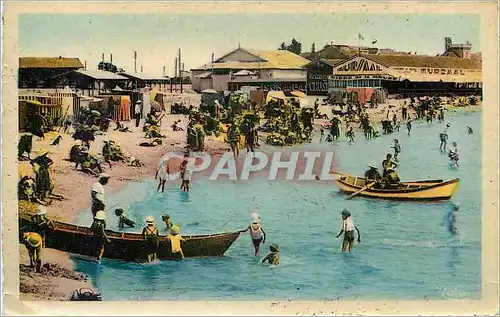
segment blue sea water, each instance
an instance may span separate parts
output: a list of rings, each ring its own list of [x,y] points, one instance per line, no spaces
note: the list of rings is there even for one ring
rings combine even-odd
[[[132,182],[120,192],[107,199],[110,206],[118,202],[126,208],[128,216],[140,224],[146,215],[152,215],[159,221],[161,213],[168,212],[176,223],[182,224],[182,234],[219,232],[245,228],[251,221],[250,213],[255,209],[261,217],[268,238],[261,251],[261,258],[267,253],[269,244],[276,243],[281,247],[281,265],[277,267],[262,266],[254,255],[249,233],[242,234],[223,257],[140,264],[105,259],[100,265],[74,257],[76,269],[89,275],[95,285],[102,293],[104,300],[329,300],[344,299],[381,300],[385,299],[402,300],[442,299],[453,297],[480,298],[481,265],[481,113],[450,113],[446,119],[451,123],[449,145],[456,139],[460,153],[460,168],[450,169],[447,155],[440,153],[438,135],[445,124],[414,123],[411,137],[407,136],[405,127],[395,134],[368,141],[359,134],[351,146],[342,140],[334,144],[339,170],[362,176],[368,163],[381,161],[390,149],[393,138],[398,138],[402,147],[399,172],[401,180],[436,178],[448,179],[459,177],[461,181],[458,192],[451,202],[421,203],[372,200],[358,197],[348,202],[333,183],[316,181],[305,182],[271,181],[260,179],[244,182],[202,180],[194,182],[190,193],[179,192],[178,183],[170,183],[163,194],[156,192],[156,181]],[[361,232],[362,243],[356,244],[351,254],[341,254],[340,249],[341,239],[334,239],[340,228],[340,213],[343,208],[348,208]],[[460,235],[451,237],[443,223],[445,215],[452,207],[453,202],[460,202],[457,224]],[[82,212],[78,220],[80,224],[89,225],[89,210]],[[108,217],[108,228],[118,229],[111,213]],[[476,132],[470,136],[467,132],[466,125],[471,125]]]

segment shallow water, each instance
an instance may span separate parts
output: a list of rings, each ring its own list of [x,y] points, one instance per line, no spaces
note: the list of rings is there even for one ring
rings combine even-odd
[[[261,258],[267,253],[269,244],[278,243],[281,248],[281,266],[272,268],[259,264],[259,258],[254,258],[249,234],[242,234],[223,257],[159,262],[145,265],[104,259],[101,266],[75,258],[76,268],[89,275],[106,300],[204,300],[288,300],[379,299],[413,299],[476,298],[480,297],[481,267],[481,177],[481,113],[449,114],[447,119],[451,124],[449,141],[458,140],[460,155],[460,169],[450,169],[447,155],[440,153],[438,135],[444,124],[414,123],[411,138],[406,135],[406,126],[393,135],[367,141],[358,133],[355,144],[349,145],[343,140],[334,145],[340,170],[361,175],[372,160],[379,162],[391,148],[393,138],[398,138],[402,147],[399,171],[400,179],[460,178],[460,189],[451,202],[429,203],[395,202],[355,198],[347,202],[331,182],[299,182],[254,180],[250,182],[210,181],[195,181],[189,194],[178,191],[178,181],[169,185],[164,194],[155,192],[155,181],[130,183],[124,190],[108,199],[109,207],[118,202],[127,208],[127,216],[141,224],[145,216],[152,215],[159,221],[161,213],[168,212],[176,223],[182,224],[182,234],[219,232],[243,228],[249,224],[252,210],[258,211],[268,238],[261,251]],[[340,228],[340,211],[348,207],[361,233],[362,243],[355,245],[352,255],[340,253],[340,239],[334,239]],[[458,221],[459,235],[452,238],[443,225],[444,214],[452,207],[452,202],[460,202]],[[78,223],[90,225],[90,214],[87,209],[79,216]],[[117,223],[110,213],[108,223],[109,229],[116,229]],[[468,135],[466,127],[470,123],[476,134]]]

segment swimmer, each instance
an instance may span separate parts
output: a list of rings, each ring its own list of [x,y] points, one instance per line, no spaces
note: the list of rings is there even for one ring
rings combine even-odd
[[[266,255],[262,260],[261,263],[265,263],[267,261],[269,264],[274,265],[279,265],[280,263],[279,250],[279,246],[276,244],[271,244],[270,246],[270,250],[271,252]]]

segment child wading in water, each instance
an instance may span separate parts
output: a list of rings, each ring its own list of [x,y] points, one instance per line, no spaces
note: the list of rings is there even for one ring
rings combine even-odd
[[[162,221],[165,223],[166,227],[167,230],[171,229],[173,226],[173,224],[171,218],[169,214],[163,214],[161,217]]]
[[[179,225],[175,225],[171,227],[171,234],[168,235],[167,238],[171,243],[171,250],[172,254],[184,259],[184,254],[181,245],[181,241],[185,241],[184,240],[180,234],[180,229]]]
[[[394,144],[391,148],[395,149],[394,150],[394,160],[397,161],[398,161],[398,156],[401,152],[401,145],[400,147],[399,143],[397,139],[394,139]]]
[[[359,243],[361,242],[360,237],[360,233],[358,229],[354,224],[350,212],[345,209],[342,212],[342,227],[340,233],[335,237],[337,238],[341,236],[344,232],[344,239],[342,245],[341,251],[344,252],[348,251],[350,254],[354,241],[354,229],[356,229],[358,237],[357,242]]]
[[[265,263],[267,260],[269,264],[274,265],[279,265],[280,263],[279,250],[279,246],[276,244],[271,244],[270,246],[270,250],[271,252],[266,255],[267,256],[262,259],[261,263]]]
[[[247,232],[249,229],[252,240],[254,248],[254,255],[257,256],[259,255],[260,245],[261,243],[265,243],[266,237],[266,235],[260,223],[260,217],[255,212],[253,215],[254,219],[253,223],[244,230],[239,231],[242,232]]]

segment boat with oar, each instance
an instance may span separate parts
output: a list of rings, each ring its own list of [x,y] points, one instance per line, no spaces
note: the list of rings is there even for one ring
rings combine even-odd
[[[345,193],[350,194],[349,198],[356,196],[360,196],[379,199],[425,201],[438,201],[451,199],[458,189],[459,179],[457,178],[445,181],[441,179],[408,181],[406,182],[401,182],[396,185],[384,186],[380,184],[367,182],[365,178],[337,172],[331,172],[331,174],[336,174],[340,176],[334,181],[341,191]]]
[[[75,225],[57,221],[53,221],[55,226],[54,230],[47,231],[46,240],[46,247],[86,256],[95,256],[95,248],[93,245],[93,235],[90,228]],[[240,235],[240,231],[201,235],[183,235],[182,247],[185,257],[214,257],[223,256],[229,248]],[[110,230],[105,231],[111,242],[105,245],[104,258],[117,259],[128,261],[138,261],[145,258],[147,253],[145,248],[145,244],[141,234],[136,233],[117,232]],[[174,260],[179,258],[171,254],[171,244],[165,235],[160,235],[160,240],[157,255],[160,260]],[[32,230],[33,224],[27,215],[19,218],[19,227],[28,230]]]

